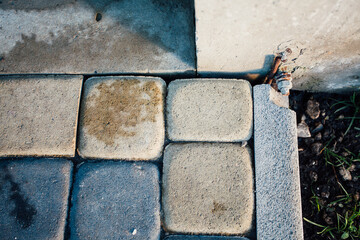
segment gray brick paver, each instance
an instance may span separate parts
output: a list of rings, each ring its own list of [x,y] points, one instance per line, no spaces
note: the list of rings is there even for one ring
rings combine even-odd
[[[72,199],[72,205],[70,217],[71,239],[137,239],[141,240],[146,239],[152,240],[159,239],[160,235],[160,208],[159,173],[157,167],[150,163],[108,162],[100,163],[86,163],[80,166],[75,178]]]
[[[65,226],[68,208],[68,198],[70,190],[72,167],[71,161],[60,159],[26,159],[24,160],[6,160],[0,162],[0,239],[4,240],[39,239],[59,240],[64,239]]]

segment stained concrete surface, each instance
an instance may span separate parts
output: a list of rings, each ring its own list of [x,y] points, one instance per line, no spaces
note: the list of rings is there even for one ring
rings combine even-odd
[[[168,138],[173,141],[206,141],[233,142],[246,141],[250,139],[252,134],[253,119],[252,88],[248,81],[236,79],[206,79],[200,78],[198,79],[183,79],[172,81],[168,87],[168,93],[166,101],[167,133]]]
[[[0,76],[0,156],[75,156],[75,149],[78,113],[80,98],[80,93],[82,86],[82,76],[31,75],[23,76]]]
[[[165,150],[163,162],[162,193],[163,225],[166,231],[178,233],[203,234],[222,234],[226,235],[233,234],[249,234],[253,228],[254,208],[254,193],[252,165],[251,161],[252,155],[250,148],[241,146],[240,144],[226,143],[195,143],[181,144],[169,144]]]
[[[247,0],[243,1],[221,0],[195,0],[196,26],[197,63],[199,76],[221,76],[244,77],[251,80],[264,76],[271,68],[271,56],[290,48],[293,52],[288,61],[281,69],[293,72],[294,81],[294,89],[301,90],[324,91],[335,91],[340,92],[360,89],[360,14],[360,1],[356,0],[342,1],[338,0],[302,1],[295,1],[287,0],[273,1],[261,0],[257,1]]]
[[[65,228],[68,206],[68,198],[70,193],[70,189],[72,169],[72,162],[62,159],[26,159],[22,160],[14,159],[2,161],[0,164],[0,239],[4,240],[25,239],[44,239],[59,240],[64,239]]]
[[[78,1],[68,0],[45,1],[41,0],[21,0],[12,2],[0,1],[0,74],[10,73],[125,73],[194,74],[195,68],[195,58],[193,0],[178,1],[156,0],[117,1],[113,0],[82,0]]]

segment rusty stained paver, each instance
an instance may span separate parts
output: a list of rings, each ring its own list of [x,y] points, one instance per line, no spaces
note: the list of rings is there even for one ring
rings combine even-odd
[[[159,78],[141,77],[96,77],[88,79],[85,83],[84,92],[81,109],[80,120],[79,145],[78,150],[81,157],[88,158],[120,159],[129,160],[154,160],[161,155],[164,142],[164,115],[163,110],[164,106],[165,82]]]

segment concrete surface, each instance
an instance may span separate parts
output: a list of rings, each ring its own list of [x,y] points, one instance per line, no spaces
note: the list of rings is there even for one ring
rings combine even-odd
[[[107,162],[105,163],[87,163],[80,166],[76,175],[75,180],[72,198],[72,205],[70,217],[70,239],[137,239],[142,240],[147,239],[152,240],[159,239],[160,235],[160,203],[159,174],[157,167],[150,163]]]
[[[176,1],[161,0],[153,1],[142,0],[128,1],[104,0],[58,0],[54,1],[32,0],[20,0],[16,1],[0,1],[0,73],[108,73],[184,73],[195,74],[195,60],[193,0]]]
[[[167,231],[172,232],[199,234],[247,234],[253,228],[252,224],[254,216],[254,194],[251,150],[247,147],[241,147],[240,144],[224,143],[190,143],[186,144],[171,144],[166,147],[163,162],[163,180],[162,192],[163,226]]]
[[[66,221],[71,180],[72,166],[71,161],[60,159],[26,159],[24,160],[8,160],[0,162],[0,239],[4,240],[25,239],[46,239],[59,240],[64,238],[65,225]]]
[[[231,80],[221,79],[185,79],[183,80],[176,80],[171,82],[168,87],[167,106],[167,130],[168,138],[173,141],[208,141],[231,142],[236,142],[250,139],[252,134],[252,123],[253,119],[252,106],[252,88],[248,81],[232,79]]]
[[[179,235],[175,235],[173,236],[169,236],[164,239],[165,240],[248,240],[248,238],[240,237],[219,236],[193,236]]]
[[[257,239],[303,239],[303,230],[302,219],[300,185],[297,136],[296,113],[288,108],[288,97],[285,97],[273,90],[270,85],[254,85],[254,142],[255,154],[256,198]]]
[[[76,133],[80,93],[82,85],[82,76],[57,76],[53,75],[45,76],[27,75],[29,76],[0,76],[0,156],[75,156]]]
[[[79,140],[78,153],[84,158],[118,159],[133,160],[155,160],[161,156],[165,136],[164,115],[164,109],[165,83],[161,78],[147,77],[98,77],[90,78],[85,82],[81,108],[79,132]]]
[[[360,89],[360,33],[359,29],[360,21],[360,1],[356,0],[343,1],[339,0],[301,1],[284,0],[276,1],[261,0],[257,1],[247,0],[243,1],[221,0],[195,0],[196,22],[196,37],[198,73],[202,76],[230,76],[238,78],[255,79],[265,75],[270,69],[273,55],[290,47],[293,53],[284,67],[293,72],[294,82],[294,89],[301,90],[324,91],[346,91]]]

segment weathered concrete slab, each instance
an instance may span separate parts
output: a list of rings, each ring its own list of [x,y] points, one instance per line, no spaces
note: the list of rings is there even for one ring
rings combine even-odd
[[[232,79],[186,79],[173,81],[169,84],[167,100],[167,133],[170,140],[177,141],[207,141],[236,142],[250,139],[252,134],[252,123],[253,119],[252,100],[252,88],[248,81]]]
[[[71,212],[70,217],[71,239],[140,239],[158,240],[160,236],[160,208],[159,173],[157,167],[150,163],[107,162],[103,163],[88,163],[81,166],[77,173],[73,191]]]
[[[303,239],[303,234],[299,170],[296,117],[295,112],[289,109],[288,97],[283,96],[266,84],[254,86],[254,135],[255,157],[256,195],[256,210],[257,232],[257,239]]]
[[[47,76],[0,76],[0,156],[75,156],[76,133],[79,103],[82,84],[82,76],[60,76],[51,75]]]
[[[163,225],[166,230],[172,232],[176,232],[198,234],[246,234],[252,229],[252,225],[254,210],[254,199],[253,174],[251,164],[251,150],[247,147],[241,147],[240,144],[222,143],[191,143],[187,144],[171,144],[166,147],[164,156],[162,203],[164,219],[163,220]]]
[[[10,160],[0,162],[0,239],[4,240],[25,239],[46,239],[59,240],[64,239],[64,234],[67,214],[68,200],[70,189],[72,169],[72,165],[71,161],[55,159],[27,159],[25,160]]]
[[[169,236],[164,239],[167,240],[248,240],[248,238],[242,237],[238,237],[220,236],[195,236],[179,235],[175,235],[173,236]]]
[[[189,72],[194,74],[195,62],[193,0],[175,1],[162,0],[158,1],[137,0],[133,1],[101,0],[58,0],[54,1],[32,0],[4,1],[0,2],[0,73],[124,73],[182,73]]]
[[[164,117],[164,109],[165,83],[161,78],[147,77],[96,77],[88,79],[85,83],[81,109],[78,153],[83,157],[88,158],[116,159],[135,160],[154,160],[161,156],[164,143],[165,134]]]
[[[250,79],[255,79],[266,74],[270,69],[273,55],[288,48],[292,49],[292,53],[287,64],[282,65],[293,72],[294,82],[294,88],[301,90],[330,91],[347,91],[360,88],[360,32],[358,27],[360,22],[360,15],[355,13],[360,11],[360,1],[347,1],[343,3],[336,0],[320,0],[315,2],[310,0],[300,1],[283,0],[279,1],[271,1],[263,0],[257,1],[247,0],[243,1],[221,0],[195,0],[196,22],[196,37],[198,73],[202,76],[213,75],[227,75]]]

